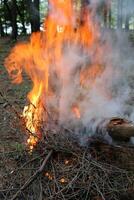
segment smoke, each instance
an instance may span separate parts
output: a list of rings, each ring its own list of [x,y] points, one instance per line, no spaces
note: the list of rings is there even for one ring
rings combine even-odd
[[[92,61],[94,58],[94,54],[91,48],[90,55],[85,54],[85,52],[80,54],[80,49],[71,45],[64,54],[62,62],[63,70],[61,70],[62,87],[60,95],[60,117],[61,121],[68,121],[72,123],[72,120],[77,121],[77,119],[70,112],[70,107],[77,102],[79,108],[81,113],[81,121],[84,127],[90,127],[94,131],[97,126],[105,119],[110,119],[113,117],[129,117],[126,113],[128,110],[127,100],[128,102],[130,98],[130,93],[131,89],[129,83],[130,60],[126,60],[126,56],[122,59],[122,52],[119,51],[121,47],[112,48],[110,52],[108,52],[108,49],[104,49],[101,59],[102,61],[101,65],[105,66],[103,72],[92,81],[88,76],[88,80],[84,80],[86,83],[87,88],[84,88],[79,85],[79,72],[85,68],[86,68],[87,63],[91,65],[90,68],[92,67]],[[79,101],[80,96],[82,96],[82,100]]]
[[[83,127],[87,127],[89,131],[87,134],[91,135],[95,133],[97,128],[100,126],[104,127],[103,121],[110,119],[114,117],[119,117],[128,119],[134,121],[133,96],[133,89],[132,85],[133,75],[133,53],[132,48],[129,42],[127,33],[116,30],[100,30],[99,44],[94,44],[94,48],[91,48],[89,52],[83,52],[79,46],[70,45],[68,49],[64,53],[62,66],[64,66],[63,72],[61,76],[62,78],[63,84],[60,95],[60,121],[65,123],[66,125],[71,126],[71,124],[78,126],[78,123],[82,124]],[[104,67],[103,72],[98,76],[94,78],[93,83],[88,76],[88,80],[85,80],[87,87],[86,89],[81,87],[79,84],[79,72],[85,68],[90,65],[91,69],[93,65],[93,60],[97,59],[97,64]],[[79,107],[81,114],[80,123],[70,111],[70,107],[77,102],[77,106]],[[91,7],[94,8],[93,11],[102,3],[105,1],[95,1],[91,1]],[[100,48],[102,52],[95,59],[95,49]],[[83,100],[79,100],[81,95]]]

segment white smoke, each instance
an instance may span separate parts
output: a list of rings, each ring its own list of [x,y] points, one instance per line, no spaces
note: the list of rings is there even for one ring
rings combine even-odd
[[[90,81],[87,83],[90,88],[89,90],[82,88],[79,84],[79,74],[82,69],[94,59],[94,53],[92,48],[91,51],[88,55],[86,51],[81,52],[80,47],[76,46],[70,44],[66,49],[63,55],[62,62],[58,65],[62,66],[61,73],[60,77],[62,85],[60,92],[60,122],[70,126],[76,125],[78,130],[78,124],[80,123],[83,127],[87,127],[89,131],[88,130],[87,134],[91,135],[95,133],[98,126],[104,126],[103,121],[116,117],[126,118],[130,120],[134,120],[133,108],[133,104],[130,104],[131,98],[132,89],[130,84],[131,80],[131,76],[133,72],[133,57],[129,55],[131,47],[127,41],[126,36],[122,36],[122,41],[117,37],[117,33],[105,33],[105,40],[108,45],[108,49],[103,49],[105,50],[101,55],[101,64],[105,66],[105,70],[99,76],[95,78],[94,83],[90,85]],[[71,111],[71,105],[77,101],[81,114],[81,119],[76,118]],[[84,99],[78,102],[78,97],[82,95]],[[103,43],[104,36],[100,39]]]

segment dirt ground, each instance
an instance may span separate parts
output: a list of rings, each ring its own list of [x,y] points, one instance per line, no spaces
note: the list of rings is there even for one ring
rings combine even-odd
[[[11,81],[4,66],[4,59],[8,54],[11,48],[14,44],[8,39],[10,38],[0,39],[0,94],[1,92],[0,99],[0,188],[2,188],[7,184],[8,186],[8,177],[12,170],[16,168],[17,166],[17,162],[19,158],[22,154],[24,150],[24,142],[23,132],[20,128],[19,120],[16,114],[15,115],[14,107],[20,115],[21,112],[23,107],[25,102],[26,102],[26,94],[28,90],[28,87],[26,83],[22,83],[20,86],[11,84]],[[0,199],[2,198],[0,193]]]

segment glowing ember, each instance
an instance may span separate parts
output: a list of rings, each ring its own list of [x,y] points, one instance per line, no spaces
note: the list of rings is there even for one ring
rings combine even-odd
[[[67,181],[66,182],[65,178],[61,178],[60,181],[60,183],[66,183]]]
[[[46,171],[45,175],[49,180],[53,180],[53,178],[51,174],[47,172]]]
[[[69,164],[69,160],[65,160],[65,165],[68,165]]]

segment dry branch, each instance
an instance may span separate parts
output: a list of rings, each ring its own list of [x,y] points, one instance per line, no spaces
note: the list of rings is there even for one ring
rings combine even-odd
[[[19,189],[17,193],[13,196],[14,191],[10,191],[7,199],[15,200],[27,187],[27,191],[24,192],[24,198],[29,199],[29,195],[32,194],[32,198],[37,199],[38,196],[44,199],[68,199],[72,200],[77,199],[81,200],[86,199],[106,199],[113,200],[120,199],[119,196],[128,193],[132,193],[134,188],[133,185],[133,168],[124,167],[121,163],[121,153],[122,157],[127,156],[125,152],[126,151],[130,153],[129,149],[114,146],[106,144],[98,143],[89,146],[88,148],[82,147],[71,137],[71,133],[66,131],[63,129],[55,135],[55,131],[53,128],[53,132],[49,132],[46,139],[45,137],[44,143],[39,143],[40,148],[43,148],[44,153],[49,149],[53,149],[53,156],[50,163],[46,167],[46,173],[39,179],[39,184],[33,183],[32,187],[28,187],[40,174],[43,168],[41,167],[36,171],[32,177],[28,179],[23,186]],[[18,181],[23,184],[24,178],[28,175],[19,170],[17,182]],[[36,168],[39,162],[39,161],[35,160],[33,164]],[[16,183],[15,181],[13,186],[15,189],[17,181]],[[132,150],[130,157],[133,155],[133,147]],[[41,166],[44,166],[44,163],[47,158],[46,158]],[[23,175],[21,180],[19,174]],[[117,165],[119,161],[121,165]],[[51,152],[50,155],[48,159],[51,157]],[[43,159],[40,157],[40,161]],[[37,190],[33,189],[37,187]]]
[[[25,183],[17,192],[12,198],[11,200],[15,200],[21,192],[29,186],[38,176],[42,173],[47,162],[50,158],[53,152],[53,150],[50,150],[48,154],[44,160],[42,164],[38,170],[28,179]]]

